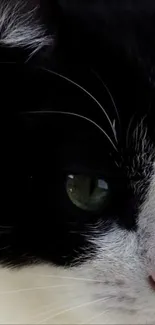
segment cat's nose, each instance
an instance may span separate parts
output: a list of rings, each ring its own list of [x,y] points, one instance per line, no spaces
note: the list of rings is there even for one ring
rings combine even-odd
[[[151,286],[152,289],[155,290],[155,272],[153,273],[149,276],[149,282]]]

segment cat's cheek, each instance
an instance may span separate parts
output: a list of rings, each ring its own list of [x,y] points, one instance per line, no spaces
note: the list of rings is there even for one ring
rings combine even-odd
[[[146,265],[148,274],[150,275],[155,273],[155,164],[154,162],[153,174],[151,178],[151,180],[148,192],[146,196],[145,201],[142,206],[141,209],[139,216],[138,225],[138,232],[139,248],[140,254],[142,257]]]

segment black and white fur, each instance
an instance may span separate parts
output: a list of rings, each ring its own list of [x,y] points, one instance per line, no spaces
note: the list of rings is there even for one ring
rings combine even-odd
[[[1,132],[2,185],[0,235],[0,324],[9,324],[155,324],[155,293],[154,289],[155,273],[155,134],[154,121],[155,13],[154,1],[78,0],[80,1],[32,1],[0,1],[0,25],[1,117],[2,121]],[[101,174],[109,184],[112,194],[110,204],[99,213],[84,212],[71,203],[65,192],[65,175],[73,172]]]

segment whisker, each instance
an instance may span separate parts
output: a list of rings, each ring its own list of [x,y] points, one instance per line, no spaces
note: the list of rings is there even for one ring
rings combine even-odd
[[[135,112],[131,117],[129,123],[126,133],[126,148],[128,148],[129,142],[129,135],[131,127],[132,124],[135,117]]]
[[[110,98],[112,103],[115,110],[115,114],[116,113],[119,124],[121,125],[119,113],[113,97],[109,89],[101,77],[98,72],[93,69],[92,70],[92,71],[101,82],[104,87],[106,90]]]
[[[42,307],[48,308],[49,309],[45,311],[45,310],[38,314],[38,311],[37,314],[32,318],[34,319],[38,319],[42,316],[46,316],[50,314],[50,316],[52,312],[57,312],[62,310],[62,308],[66,308],[70,306],[70,303],[65,304],[60,307],[60,304],[59,307],[50,309],[53,305],[53,303],[49,303],[51,304],[48,304]]]
[[[97,283],[104,283],[104,281],[97,280],[88,278],[84,278],[72,277],[59,276],[53,275],[45,275],[43,274],[39,276],[42,276],[40,277],[53,278],[59,279],[70,280],[83,281]]]
[[[103,299],[105,298],[102,298],[89,302],[78,305],[64,310],[51,316],[50,318],[50,316],[42,321],[43,322],[39,322],[39,324],[42,324],[49,320],[56,318],[56,317],[64,314],[70,311],[71,311],[84,307],[92,305],[105,300]]]
[[[105,310],[104,312],[98,313],[98,314],[94,316],[89,319],[88,319],[84,322],[80,323],[80,325],[82,325],[91,324],[92,322],[93,321],[97,319],[105,313]]]
[[[145,118],[146,120],[147,115],[145,114],[141,119],[140,123],[137,123],[137,124],[133,132],[135,134],[135,138],[137,141],[138,135],[138,131],[141,127],[141,130],[143,125]],[[129,120],[129,124],[126,134],[126,147],[128,147],[129,143],[129,134],[131,127],[132,124],[135,117],[135,113],[136,114],[135,112],[131,117],[130,122]]]
[[[99,101],[88,91],[83,87],[74,81],[67,77],[54,71],[44,68],[41,68],[44,70],[61,78],[69,82],[73,85],[74,85],[78,88],[80,89],[92,99],[98,106],[99,107],[100,107],[107,119],[111,128],[116,142],[117,142],[117,138],[116,135],[115,130],[111,121],[107,113]]]
[[[0,251],[6,250],[12,246],[8,245],[7,246],[0,248]]]
[[[143,127],[144,123],[144,119],[145,120],[147,116],[146,114],[141,118],[140,123],[138,120],[136,126],[133,131],[132,135],[132,139],[134,138],[136,146],[136,150],[138,148],[137,143],[138,145],[138,140],[142,138],[140,137],[142,137],[146,138],[145,137],[147,133],[147,129],[145,128],[144,127],[145,131],[145,135],[144,132]],[[131,128],[131,125],[135,116],[135,115],[134,113],[130,120],[129,126],[127,131],[126,142],[126,146],[128,146],[129,132]]]
[[[137,122],[137,125],[133,133],[133,136],[135,140],[135,146],[137,151],[140,150],[140,145],[143,153],[145,151],[144,148],[145,141],[143,141],[147,138],[147,134],[148,130],[147,129],[144,125],[144,121],[146,117],[146,115],[144,115],[144,116],[138,124]]]
[[[34,316],[33,319],[37,319],[36,320],[40,318],[40,316],[48,316],[49,314],[49,317],[50,315],[49,320],[51,316],[51,313],[65,310],[62,308],[68,308],[70,307],[71,309],[71,303],[64,304],[60,306],[59,304],[59,307],[50,309],[51,306],[52,308],[53,304],[54,303],[51,303],[47,305],[44,307],[48,307],[48,310],[42,312]],[[45,321],[45,320],[44,318],[43,320],[38,323],[41,323]],[[74,303],[72,308],[76,307]],[[46,320],[48,320],[47,317],[46,318]]]
[[[5,294],[9,294],[23,292],[29,291],[42,290],[50,289],[55,288],[68,287],[72,285],[65,284],[67,285],[62,285],[48,286],[44,286],[28,288],[23,288],[15,290],[5,291],[0,291],[0,295]]]
[[[30,111],[25,113],[28,114],[26,113],[32,114],[36,114],[38,115],[43,113],[48,114],[62,114],[66,115],[75,116],[83,119],[91,123],[97,127],[106,137],[111,144],[115,150],[115,151],[119,152],[118,151],[115,145],[111,139],[108,135],[97,123],[90,119],[82,115],[70,112],[58,111],[48,111],[44,110],[46,111]],[[23,112],[22,114],[24,114]]]

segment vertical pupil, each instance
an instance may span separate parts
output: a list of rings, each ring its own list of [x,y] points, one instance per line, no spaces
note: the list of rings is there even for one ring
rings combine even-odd
[[[91,196],[93,193],[96,186],[96,180],[92,179],[90,181],[89,195]]]

